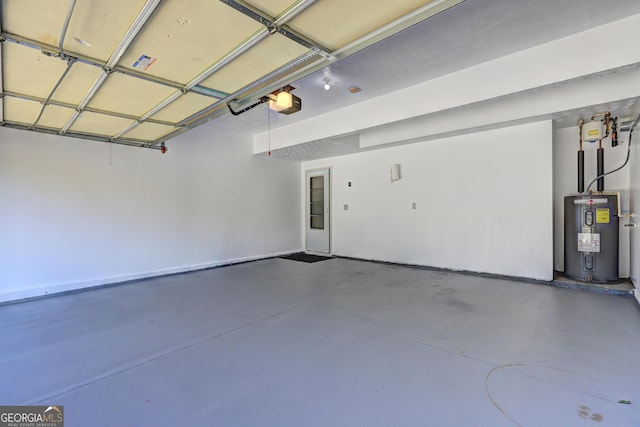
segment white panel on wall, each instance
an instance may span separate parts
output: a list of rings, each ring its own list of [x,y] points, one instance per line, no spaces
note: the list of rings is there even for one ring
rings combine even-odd
[[[553,278],[552,147],[552,127],[549,121],[535,123],[309,162],[303,163],[303,169],[331,166],[334,173],[333,188],[333,232],[334,254],[353,257],[548,280]],[[393,183],[389,178],[389,164],[402,164],[402,179]],[[348,204],[348,210],[341,209]]]
[[[579,133],[578,126],[554,130],[553,135],[554,189],[554,259],[555,270],[564,271],[564,196],[577,195],[577,152],[579,144]],[[630,168],[627,167],[615,173],[605,177],[605,190],[612,191],[621,191],[621,208],[624,212],[629,210],[629,176]],[[616,148],[611,148],[609,142],[604,143],[605,153],[605,172],[615,169],[624,163],[627,151],[628,133],[620,133],[619,144]],[[619,237],[619,276],[623,278],[629,277],[629,230],[621,227]],[[597,144],[584,143],[585,157],[585,188],[596,175],[596,154]],[[596,184],[592,185],[591,190],[596,190]]]
[[[21,298],[70,289],[257,258],[300,249],[301,208],[299,166],[295,163],[252,155],[250,137],[215,129],[215,133],[205,126],[172,141],[165,156],[156,150],[149,150],[5,129],[0,129],[0,237],[0,300]]]

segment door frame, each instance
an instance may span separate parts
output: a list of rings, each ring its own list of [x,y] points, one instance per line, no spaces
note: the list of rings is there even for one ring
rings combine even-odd
[[[303,219],[302,223],[303,233],[303,250],[305,253],[325,255],[333,255],[333,229],[332,225],[333,213],[332,204],[333,194],[332,187],[333,175],[332,166],[325,166],[323,167],[316,167],[304,170],[302,175],[303,185],[303,195],[302,200],[304,207],[302,210]],[[328,172],[327,186],[328,192],[328,205],[325,212],[325,223],[328,229],[329,249],[329,253],[311,251],[307,249],[307,224],[310,214],[310,204],[308,199],[309,193],[307,178],[309,173],[319,172],[326,171]]]

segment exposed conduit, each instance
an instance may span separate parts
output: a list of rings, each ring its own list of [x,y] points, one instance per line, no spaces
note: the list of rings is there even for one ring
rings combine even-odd
[[[232,115],[237,116],[241,114],[254,108],[259,105],[269,101],[269,97],[262,97],[261,99],[253,104],[242,109],[243,110],[235,111],[233,110],[230,104],[227,104],[227,106]]]

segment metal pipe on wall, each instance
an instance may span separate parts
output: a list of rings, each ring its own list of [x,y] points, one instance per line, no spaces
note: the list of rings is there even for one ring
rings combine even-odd
[[[638,115],[634,122],[628,121],[622,122],[620,126],[621,131],[625,132],[629,132],[629,138],[627,144],[627,153],[626,158],[623,164],[617,168],[605,173],[596,176],[587,186],[586,192],[588,193],[591,187],[599,178],[616,172],[624,168],[629,162],[631,153],[632,141],[633,133],[635,128],[640,122],[640,115]]]
[[[584,193],[584,160],[583,139],[582,134],[584,121],[579,119],[579,139],[578,162],[577,168],[578,176],[578,193]]]
[[[597,191],[601,192],[604,191],[604,148],[600,147],[597,150],[597,176],[600,177],[597,181]]]
[[[577,167],[578,173],[578,193],[583,193],[584,191],[584,157],[584,150],[579,150],[578,153],[578,163]]]

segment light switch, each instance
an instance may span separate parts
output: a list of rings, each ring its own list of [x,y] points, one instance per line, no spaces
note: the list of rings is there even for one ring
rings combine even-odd
[[[412,202],[412,209],[415,210],[417,209],[417,202]]]
[[[348,204],[344,204],[343,206],[343,210],[346,211],[348,210]]]

